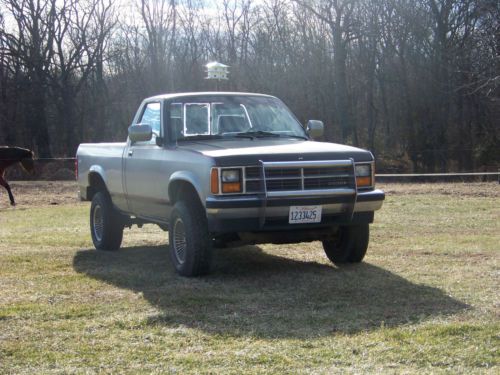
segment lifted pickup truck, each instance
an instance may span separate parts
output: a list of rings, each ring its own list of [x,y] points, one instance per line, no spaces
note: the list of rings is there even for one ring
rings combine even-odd
[[[313,141],[323,133],[323,123],[311,119],[304,129],[286,106],[276,97],[258,94],[210,92],[161,95],[144,99],[129,129],[127,143],[80,144],[77,153],[78,181],[82,200],[92,201],[90,211],[90,229],[94,246],[100,250],[114,250],[120,248],[124,228],[134,224],[155,223],[169,232],[170,257],[177,272],[185,277],[209,273],[213,248],[258,243],[293,243],[321,240],[327,257],[336,264],[361,262],[367,250],[369,239],[369,224],[373,222],[375,211],[382,207],[385,192],[374,189],[374,157],[369,151],[343,145]]]

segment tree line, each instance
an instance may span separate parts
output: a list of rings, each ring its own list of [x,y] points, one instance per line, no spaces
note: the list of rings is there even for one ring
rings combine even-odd
[[[130,3],[116,0],[0,0],[0,144],[19,145],[34,149],[38,157],[73,156],[80,142],[122,141],[138,104],[144,97],[169,92],[214,90],[213,82],[205,80],[204,64],[215,59],[230,66],[230,79],[222,85],[225,90],[260,92],[279,96],[302,120],[319,119],[325,121],[325,140],[370,148],[383,168],[409,171],[470,171],[500,162],[500,4],[495,0],[228,0],[216,2],[196,0],[134,0]]]

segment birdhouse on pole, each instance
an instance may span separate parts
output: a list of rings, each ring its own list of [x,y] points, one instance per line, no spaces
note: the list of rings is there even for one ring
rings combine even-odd
[[[228,70],[229,66],[223,64],[218,62],[211,62],[207,64],[206,63],[207,75],[206,79],[213,80],[227,80],[229,71]]]

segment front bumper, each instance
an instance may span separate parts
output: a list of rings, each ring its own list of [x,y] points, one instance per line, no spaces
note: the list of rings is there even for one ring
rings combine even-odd
[[[369,223],[373,222],[374,212],[381,208],[385,195],[383,191],[378,189],[369,191],[359,191],[355,194],[338,194],[326,196],[281,197],[277,198],[263,197],[259,195],[243,196],[208,197],[205,203],[208,221],[209,231],[213,233],[246,232],[302,229],[327,227],[337,225]],[[307,206],[314,205],[322,205],[322,219],[320,223],[306,224],[288,224],[290,206],[299,206],[301,205]]]

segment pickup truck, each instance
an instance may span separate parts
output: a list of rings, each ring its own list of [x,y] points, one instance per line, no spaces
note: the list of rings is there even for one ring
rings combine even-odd
[[[380,209],[385,196],[383,191],[375,189],[374,158],[369,151],[338,144],[315,141],[323,132],[323,122],[310,119],[304,128],[282,101],[270,95],[230,92],[206,92],[161,95],[148,98],[142,102],[129,128],[127,141],[123,143],[80,144],[77,153],[77,176],[81,200],[90,201],[90,231],[94,246],[99,250],[115,250],[120,247],[125,227],[153,222],[169,232],[169,251],[172,264],[181,276],[197,276],[209,273],[213,249],[220,247],[267,243],[291,243],[321,241],[327,257],[336,265],[361,262],[367,250],[369,239],[369,225],[374,219],[374,211]]]

